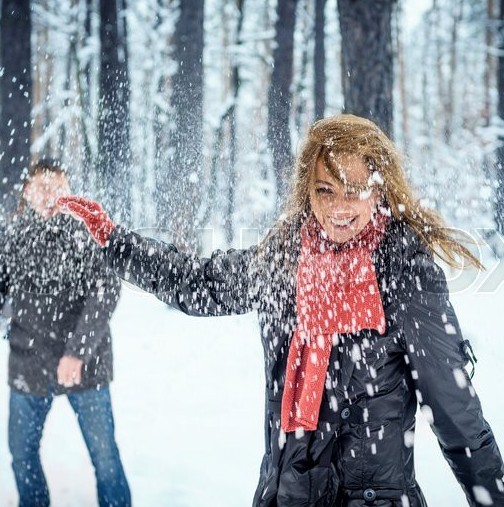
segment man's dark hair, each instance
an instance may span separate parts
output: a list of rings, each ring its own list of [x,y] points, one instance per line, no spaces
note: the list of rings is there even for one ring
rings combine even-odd
[[[27,175],[25,180],[30,180],[34,175],[42,173],[53,173],[67,175],[67,171],[64,165],[59,160],[54,158],[44,157],[33,163],[30,167]]]

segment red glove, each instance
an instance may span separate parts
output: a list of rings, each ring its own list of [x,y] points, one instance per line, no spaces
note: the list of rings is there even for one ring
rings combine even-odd
[[[115,225],[103,209],[100,204],[82,197],[72,196],[58,198],[57,202],[62,212],[67,213],[79,220],[83,221],[92,236],[101,247],[105,246],[110,236],[111,232],[115,229]]]

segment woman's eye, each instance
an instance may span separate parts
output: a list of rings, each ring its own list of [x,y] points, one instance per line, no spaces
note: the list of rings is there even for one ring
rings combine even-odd
[[[321,195],[326,194],[331,194],[333,193],[331,189],[323,187],[320,187],[316,189],[316,193]]]
[[[345,197],[349,200],[368,200],[371,195],[371,189],[364,189],[360,190],[350,190],[345,193]]]
[[[347,192],[345,193],[345,197],[350,200],[359,200],[361,197],[361,193],[359,192],[355,192],[351,191],[353,192]]]

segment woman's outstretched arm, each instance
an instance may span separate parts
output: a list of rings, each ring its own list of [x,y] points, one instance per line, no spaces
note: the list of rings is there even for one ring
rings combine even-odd
[[[116,227],[99,204],[80,197],[65,197],[57,201],[63,212],[67,212],[85,223],[91,234],[102,247],[108,263],[119,277],[156,296],[164,302],[190,315],[202,316],[239,314],[254,310],[257,306],[258,284],[253,266],[257,251],[256,246],[246,250],[215,251],[210,258],[201,258],[178,251],[174,245],[141,236],[120,226]]]

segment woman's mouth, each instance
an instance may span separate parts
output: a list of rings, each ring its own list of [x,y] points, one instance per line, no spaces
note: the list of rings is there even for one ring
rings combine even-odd
[[[332,226],[340,230],[343,230],[351,228],[351,227],[357,219],[357,215],[352,217],[345,218],[343,219],[329,218],[329,221]]]

